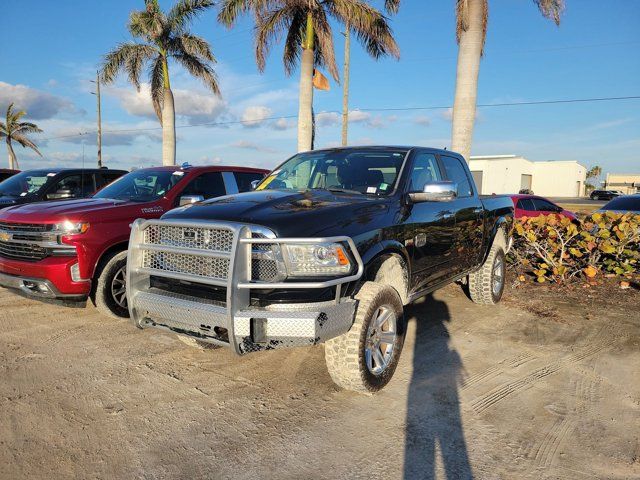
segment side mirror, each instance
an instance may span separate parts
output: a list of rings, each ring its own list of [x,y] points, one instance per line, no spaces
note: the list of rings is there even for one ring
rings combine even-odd
[[[458,187],[456,183],[449,181],[441,181],[439,182],[429,182],[425,184],[422,192],[413,192],[408,194],[408,197],[411,203],[434,202],[446,202],[454,200],[457,196]]]
[[[263,180],[254,180],[250,182],[251,188],[251,190],[255,190],[262,181]]]
[[[204,197],[201,195],[185,195],[180,197],[179,204],[180,207],[204,201]]]
[[[48,200],[52,200],[67,199],[72,198],[72,191],[68,189],[60,189],[55,192],[47,194],[46,197]]]

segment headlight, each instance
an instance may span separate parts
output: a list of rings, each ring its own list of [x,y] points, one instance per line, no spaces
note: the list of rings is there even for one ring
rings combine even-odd
[[[321,276],[329,276],[347,274],[351,271],[352,265],[350,260],[343,246],[337,243],[320,243],[318,244],[287,244],[283,245],[283,254],[287,270],[289,276],[296,277]]]
[[[53,232],[57,234],[62,235],[81,234],[86,232],[89,228],[89,223],[84,223],[82,222],[78,223],[74,223],[70,221],[65,221],[65,222],[54,225]]]

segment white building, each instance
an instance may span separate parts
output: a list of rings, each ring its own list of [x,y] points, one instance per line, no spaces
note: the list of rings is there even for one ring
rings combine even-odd
[[[620,191],[624,194],[632,194],[640,192],[640,174],[613,174],[607,173],[604,188],[612,190],[616,190]]]
[[[515,155],[496,155],[492,156],[471,156],[470,167],[480,194],[516,194],[523,189],[529,189],[537,195],[552,197],[579,197],[585,195],[584,186],[587,168],[576,161],[531,161],[521,156]]]

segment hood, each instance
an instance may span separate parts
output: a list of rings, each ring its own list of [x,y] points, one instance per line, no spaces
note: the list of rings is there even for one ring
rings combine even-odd
[[[12,196],[0,195],[0,209],[6,208],[17,204],[22,203],[20,197],[14,196]]]
[[[163,219],[203,220],[210,221],[214,220],[254,224],[269,228],[280,237],[355,235],[371,230],[373,222],[378,226],[380,217],[389,214],[389,198],[354,194],[332,193],[325,190],[311,190],[304,192],[287,192],[274,190],[257,191],[222,197],[205,202],[175,209],[164,215]]]
[[[124,205],[130,203],[125,201],[106,199],[90,199],[66,200],[39,202],[16,206],[5,210],[0,213],[0,217],[5,221],[17,221],[25,223],[53,223],[61,218],[76,220],[83,220],[86,214],[89,214],[95,218],[95,214],[101,210],[110,209],[117,205]]]

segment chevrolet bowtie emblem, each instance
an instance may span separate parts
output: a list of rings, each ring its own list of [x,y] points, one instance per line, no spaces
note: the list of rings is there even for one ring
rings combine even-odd
[[[6,242],[10,241],[12,237],[10,233],[4,232],[0,232],[0,241]]]

